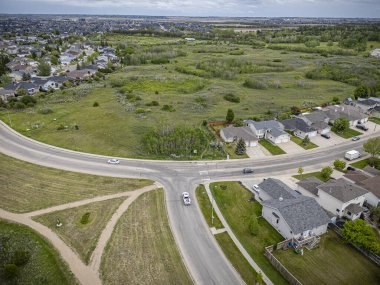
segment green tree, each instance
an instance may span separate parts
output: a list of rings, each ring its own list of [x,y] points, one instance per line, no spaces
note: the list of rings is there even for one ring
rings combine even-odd
[[[237,143],[236,147],[235,152],[237,155],[242,155],[246,153],[246,146],[245,141],[241,138],[240,138]]]
[[[51,64],[57,66],[55,65],[59,65],[59,62],[57,56],[53,55],[51,57]]]
[[[334,121],[333,128],[332,126],[333,131],[337,132],[338,133],[342,133],[347,130],[349,129],[349,123],[348,119],[341,117],[342,118],[338,118]]]
[[[377,207],[372,207],[370,211],[370,216],[374,222],[378,225],[380,225],[380,205],[375,206]]]
[[[306,135],[304,139],[302,141],[302,145],[305,146],[309,145],[310,141],[310,139],[308,135]]]
[[[12,82],[12,80],[7,74],[3,74],[1,77],[1,84],[2,84],[4,85]]]
[[[252,215],[249,222],[249,230],[252,235],[257,236],[259,232],[259,227],[258,220],[256,216],[257,215]]]
[[[304,172],[304,169],[301,167],[298,168],[298,173],[301,177],[302,180],[302,176]]]
[[[13,264],[5,264],[3,267],[3,273],[6,279],[12,279],[16,277],[18,275],[19,271],[17,265]]]
[[[356,88],[354,91],[354,95],[355,99],[358,99],[359,97],[363,98],[367,98],[369,95],[368,89],[365,85],[361,85],[357,87]]]
[[[25,89],[18,89],[17,91],[17,95],[20,96],[27,96],[28,95],[28,91]]]
[[[322,177],[326,180],[330,179],[331,175],[332,175],[333,171],[332,167],[328,166],[327,166],[323,168],[322,167],[321,173]]]
[[[371,157],[375,157],[375,156],[380,154],[380,137],[376,137],[378,138],[373,138],[369,139],[366,143],[363,144],[363,147],[364,151],[365,151],[371,155]]]
[[[335,96],[334,96],[332,100],[334,104],[339,104],[340,102],[339,98]]]
[[[300,108],[296,106],[293,106],[289,109],[291,109],[291,114],[295,115],[299,115],[301,113],[301,109]]]
[[[232,109],[228,109],[226,117],[226,121],[228,122],[232,122],[234,119],[234,113]]]
[[[346,162],[341,160],[335,160],[334,163],[334,167],[339,170],[343,170],[346,166]]]
[[[25,73],[25,71],[22,75],[22,81],[27,81],[31,79],[31,75],[29,73]]]
[[[347,221],[344,225],[342,232],[344,239],[356,245],[364,248],[376,254],[380,253],[379,241],[372,227],[367,224],[364,220],[358,219],[354,221]]]
[[[38,68],[38,75],[43,76],[50,76],[51,72],[51,68],[50,64],[43,60],[42,59],[39,63]]]
[[[306,42],[305,41],[305,46],[310,48],[314,48],[320,45],[320,42],[317,40],[310,40]]]

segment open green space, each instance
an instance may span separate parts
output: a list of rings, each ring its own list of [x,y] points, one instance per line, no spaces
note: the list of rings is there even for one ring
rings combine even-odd
[[[265,148],[273,155],[278,155],[285,154],[286,152],[278,146],[273,144],[267,140],[266,139],[263,139],[259,140],[259,143]]]
[[[59,255],[53,248],[51,244],[32,230],[24,226],[0,220],[0,243],[1,247],[0,254],[0,284],[6,285],[23,284],[33,285],[48,284],[54,285],[59,284],[66,284],[70,285],[78,283],[65,263],[61,259]]]
[[[232,144],[226,144],[225,146],[225,150],[228,154],[229,155],[229,159],[236,159],[249,158],[249,157],[246,153],[242,155],[237,155],[235,151],[236,151],[236,144],[234,143],[230,143]]]
[[[263,218],[258,218],[259,230],[256,236],[252,235],[249,230],[249,222],[252,216],[260,217],[262,207],[257,201],[251,201],[252,195],[247,189],[237,182],[219,182],[210,184],[210,187],[220,210],[234,233],[252,258],[260,267],[271,280],[275,284],[287,284],[287,282],[275,268],[271,264],[264,255],[264,247],[283,241],[283,237]]]
[[[336,132],[334,132],[334,133],[343,138],[347,139],[357,136],[362,135],[362,133],[356,130],[349,128],[340,133]]]
[[[356,168],[363,169],[367,166],[369,165],[369,159],[367,158],[368,159],[364,159],[351,163],[350,164],[350,165]]]
[[[118,222],[102,257],[101,271],[100,275],[104,285],[114,284],[192,284],[192,281],[183,262],[170,228],[165,205],[163,188],[142,194],[138,199],[131,204],[126,213],[124,213]]]
[[[0,198],[0,207],[6,210],[17,212],[28,212],[53,206],[98,196],[111,194],[133,190],[152,184],[152,181],[147,180],[115,178],[84,174],[66,171],[45,167],[29,163],[0,154]]]
[[[101,233],[115,211],[126,198],[127,197],[122,197],[93,203],[75,208],[68,209],[47,214],[33,218],[38,222],[44,224],[55,232],[69,245],[74,249],[85,263],[88,264],[92,253],[96,246],[96,244]],[[63,226],[57,227],[57,219],[59,219]]]
[[[369,121],[373,122],[377,124],[380,124],[380,118],[372,117],[368,119],[370,120]]]
[[[257,273],[252,267],[239,250],[227,232],[223,232],[214,236],[222,250],[233,266],[237,271],[240,275],[246,284],[256,284],[257,277]]]
[[[308,179],[306,178],[314,177],[324,182],[325,182],[329,179],[326,180],[322,175],[320,171],[319,172],[315,172],[305,173],[301,175],[295,175],[291,176],[299,180]]]
[[[310,142],[306,145],[305,146],[302,142],[304,141],[300,138],[295,136],[291,136],[291,140],[306,150],[316,148],[319,146],[315,144],[311,142]]]
[[[223,228],[223,226],[217,215],[214,210],[213,214],[214,218],[213,224],[212,221],[212,206],[209,198],[208,197],[205,187],[203,184],[202,184],[197,187],[196,192],[196,197],[201,210],[206,221],[209,226],[210,227],[214,227],[217,229]]]
[[[310,251],[306,250],[303,255],[296,254],[293,250],[277,250],[273,253],[285,267],[303,284],[345,284],[349,285],[364,284],[379,284],[380,280],[380,271],[378,267],[355,249],[346,244],[336,233],[331,230],[321,237],[321,242],[319,247]]]

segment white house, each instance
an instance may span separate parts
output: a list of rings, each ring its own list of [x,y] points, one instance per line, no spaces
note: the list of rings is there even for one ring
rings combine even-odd
[[[257,146],[258,139],[251,129],[249,127],[245,126],[246,127],[230,127],[224,128],[220,130],[220,136],[223,140],[224,141],[228,143],[237,142],[241,137],[245,142],[247,147],[252,147]]]
[[[314,137],[317,135],[317,131],[318,130],[313,127],[308,125],[305,121],[300,118],[290,118],[292,119],[287,119],[280,122],[284,125],[285,130],[292,131],[294,135],[302,139],[304,139],[307,135],[309,138]]]
[[[246,126],[250,127],[254,133],[259,139],[262,138],[268,139],[270,141],[275,144],[290,142],[290,135],[284,131],[284,126],[279,122],[274,120],[262,121],[245,120],[244,123],[245,122]]]
[[[354,104],[354,106],[358,108],[364,113],[368,113],[370,109],[371,109],[377,106],[380,106],[380,102],[374,101],[376,100],[369,99],[365,99],[363,100],[357,100]]]
[[[355,220],[360,217],[363,210],[362,206],[366,198],[367,190],[343,178],[335,180],[331,180],[325,183],[315,178],[310,178],[299,181],[297,190],[305,196],[313,197],[323,208],[335,216],[341,217],[345,217],[351,220]]]
[[[365,196],[365,201],[370,205],[375,207],[379,204],[380,200],[380,176],[379,176],[375,174],[371,174],[366,172],[353,171],[349,171],[343,176],[350,180],[354,182],[358,185],[367,190],[368,192]]]

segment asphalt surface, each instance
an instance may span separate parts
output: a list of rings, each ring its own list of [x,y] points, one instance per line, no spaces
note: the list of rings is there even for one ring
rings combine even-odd
[[[174,235],[186,264],[196,284],[244,284],[240,277],[221,251],[206,224],[196,203],[195,194],[195,187],[203,181],[224,180],[241,177],[246,178],[253,174],[243,174],[242,169],[246,167],[253,168],[257,174],[272,176],[301,166],[305,168],[330,162],[338,158],[343,158],[345,152],[352,149],[362,151],[362,145],[369,137],[364,138],[356,142],[348,142],[325,149],[314,149],[302,154],[252,159],[221,161],[163,161],[120,158],[120,165],[110,165],[106,163],[109,157],[77,152],[59,148],[41,143],[28,138],[10,129],[7,125],[0,121],[0,152],[10,156],[36,164],[72,171],[107,176],[131,178],[147,178],[161,183],[165,187],[166,203],[171,227]],[[185,191],[189,192],[193,202],[192,206],[184,206],[180,194]]]

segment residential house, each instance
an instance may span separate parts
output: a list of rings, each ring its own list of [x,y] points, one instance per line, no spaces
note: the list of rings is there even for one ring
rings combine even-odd
[[[380,105],[378,106],[376,106],[368,110],[368,112],[371,116],[372,117],[380,118]]]
[[[4,89],[10,90],[15,92],[16,96],[18,92],[18,90],[23,89],[24,89],[27,91],[28,95],[32,95],[39,91],[39,89],[38,85],[36,85],[30,82],[22,82],[14,83],[15,82],[7,84],[4,87]]]
[[[329,119],[329,124],[333,124],[335,120],[342,117],[348,119],[350,126],[355,126],[359,123],[363,124],[368,121],[368,115],[367,115],[362,112],[357,108],[353,106],[347,105],[346,106],[334,105],[335,106],[330,106],[326,107],[326,110],[324,111]]]
[[[380,103],[374,100],[370,99],[365,99],[363,100],[357,100],[354,104],[354,106],[360,109],[363,113],[367,113],[368,114],[370,109],[377,107],[375,106],[380,106]]]
[[[83,80],[89,77],[93,74],[95,74],[95,71],[90,69],[84,69],[80,70],[75,70],[68,73],[67,72],[67,77],[76,80]]]
[[[252,128],[250,128],[246,126],[244,127],[230,127],[224,128],[220,130],[220,137],[226,142],[230,143],[236,141],[237,141],[241,138],[244,140],[247,147],[252,147],[257,146],[257,143],[258,139],[251,129]]]
[[[331,180],[325,183],[315,178],[311,177],[304,180],[299,181],[297,190],[306,196],[312,197],[326,210],[335,216],[341,217],[345,217],[351,220],[355,220],[360,217],[363,210],[362,206],[365,200],[368,191],[361,187],[343,178],[335,180]]]
[[[280,180],[272,178],[267,178],[269,179],[264,179],[260,184],[253,186],[255,199],[260,202],[269,200],[282,198],[283,199],[290,199],[295,198],[299,196],[299,194],[292,189],[287,185]]]
[[[7,102],[9,97],[14,97],[15,95],[15,91],[13,90],[9,90],[2,88],[0,88],[0,98],[5,102]]]
[[[270,141],[275,144],[290,142],[290,135],[286,132],[284,130],[284,126],[279,122],[274,120],[262,121],[245,120],[244,122],[247,126],[251,128],[254,133],[259,139],[262,138],[268,139]]]
[[[299,116],[299,118],[303,120],[311,127],[317,130],[317,133],[321,134],[325,134],[330,132],[331,128],[328,123],[329,119],[326,113],[322,111],[315,111],[315,112],[304,114]]]
[[[307,135],[309,138],[314,137],[317,135],[317,131],[318,130],[313,127],[308,125],[305,121],[300,118],[295,118],[287,119],[280,122],[284,125],[284,129],[288,131],[292,131],[294,135],[302,139],[304,139]]]

